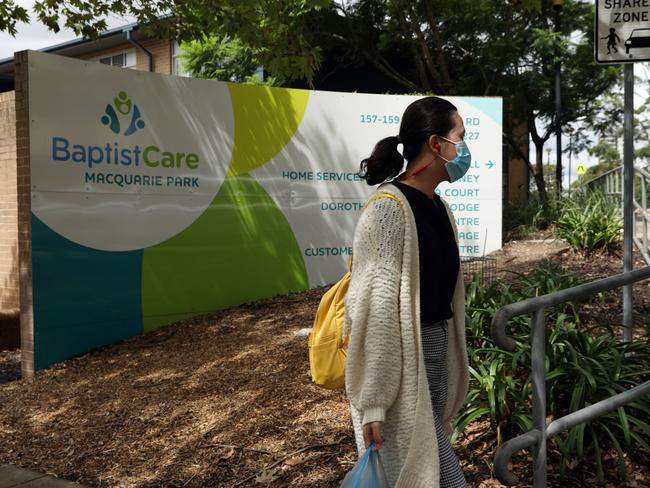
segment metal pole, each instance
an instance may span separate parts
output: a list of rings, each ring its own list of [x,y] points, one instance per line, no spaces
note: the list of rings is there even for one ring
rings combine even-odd
[[[623,193],[624,207],[624,272],[633,271],[633,250],[632,246],[633,228],[633,199],[634,181],[633,126],[634,98],[634,70],[633,63],[624,65],[624,189]],[[633,317],[632,313],[633,307],[632,284],[625,286],[623,292],[623,311],[624,341],[629,342],[632,338]]]
[[[573,146],[570,144],[574,144],[572,142],[573,134],[569,134],[569,196],[571,196],[571,154],[573,151]]]
[[[648,233],[647,210],[647,183],[646,178],[642,173],[641,178],[641,210],[642,214],[643,236],[643,252],[647,252],[648,248]],[[636,227],[634,230],[634,234],[636,234]],[[634,225],[636,226],[636,221]]]
[[[546,446],[547,432],[546,415],[545,352],[545,331],[544,308],[535,312],[532,322],[531,364],[532,368],[533,422],[533,429],[540,432],[539,441],[533,447],[533,488],[546,488],[547,475],[546,470]]]
[[[548,191],[550,185],[552,181],[552,175],[550,175],[550,158],[551,148],[547,146],[547,167],[545,173],[545,184]]]
[[[558,199],[561,195],[562,185],[562,147],[561,136],[562,132],[561,125],[562,110],[561,103],[561,64],[558,58],[555,63],[555,93],[556,125],[556,187],[557,185],[556,192]],[[555,32],[560,33],[560,13],[562,6],[561,4],[554,5],[555,17]]]

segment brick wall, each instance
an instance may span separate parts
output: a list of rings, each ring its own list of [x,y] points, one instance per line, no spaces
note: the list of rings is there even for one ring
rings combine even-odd
[[[154,64],[154,72],[165,74],[172,74],[171,51],[171,42],[166,40],[150,39],[141,41],[142,45],[153,54]],[[148,70],[148,58],[142,50],[138,50],[136,53],[136,66],[138,70]]]
[[[21,369],[23,377],[32,376],[34,372],[34,345],[33,322],[32,279],[31,215],[30,189],[31,185],[29,135],[29,103],[28,80],[28,51],[22,51],[15,54],[15,91],[16,125],[17,178],[18,184],[18,222],[20,297],[20,316],[22,365]]]
[[[18,221],[17,198],[16,148],[15,105],[14,91],[0,93],[0,315],[11,315],[19,310],[18,250]]]

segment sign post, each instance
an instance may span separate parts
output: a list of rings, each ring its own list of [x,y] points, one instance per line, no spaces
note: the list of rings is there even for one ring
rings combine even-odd
[[[633,129],[634,95],[634,77],[633,64],[626,64],[624,71],[624,187],[623,191],[624,207],[624,272],[630,272],[633,268],[633,217],[634,165]],[[632,340],[633,316],[632,311],[633,307],[632,284],[624,286],[623,302],[624,343]]]
[[[595,43],[595,57],[597,62],[603,64],[618,64],[625,63],[624,72],[624,187],[623,191],[624,209],[624,272],[630,272],[633,268],[633,198],[634,176],[633,116],[634,108],[634,77],[633,62],[650,61],[650,0],[596,0]],[[624,341],[631,341],[633,322],[632,311],[633,305],[631,284],[624,287],[623,310]]]

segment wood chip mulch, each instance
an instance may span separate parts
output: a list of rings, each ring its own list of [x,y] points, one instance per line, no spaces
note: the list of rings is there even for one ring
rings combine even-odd
[[[18,380],[21,376],[20,355],[21,355],[20,350],[6,350],[4,351],[0,351],[0,385],[12,381]]]
[[[326,288],[317,288],[308,292],[282,296],[199,317],[82,356],[37,373],[34,378],[0,384],[0,464],[7,463],[98,487],[315,487],[338,487],[346,472],[354,466],[356,455],[348,404],[343,392],[322,390],[310,383],[306,338],[295,334],[301,329],[311,327],[316,306]],[[487,422],[480,420],[472,424],[455,446],[471,488],[492,488],[502,486],[493,478],[492,465],[497,441]],[[616,456],[609,456],[606,465],[610,487],[650,487],[650,461],[642,452],[633,459],[626,459],[628,481],[618,480]],[[573,466],[566,480],[559,483],[552,463],[557,453],[549,452],[549,485],[575,488],[596,485],[593,465]],[[528,487],[532,478],[530,458],[526,452],[514,458],[512,469]]]

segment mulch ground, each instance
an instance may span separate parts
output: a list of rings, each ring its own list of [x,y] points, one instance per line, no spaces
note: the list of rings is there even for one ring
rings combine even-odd
[[[0,385],[15,380],[19,380],[21,376],[20,365],[20,350],[7,350],[3,351],[0,351]]]
[[[34,378],[0,384],[0,461],[93,486],[136,487],[337,487],[357,460],[347,400],[343,392],[322,390],[310,383],[306,339],[295,332],[311,326],[318,301],[326,287],[249,304],[183,322],[65,362],[36,374]],[[583,257],[573,254],[561,243],[541,239],[509,243],[495,255],[501,275],[507,280],[506,268],[522,272],[533,270],[542,258],[550,257],[592,278],[622,271],[620,256]],[[501,486],[493,477],[492,466],[497,439],[484,420],[472,424],[455,446],[471,488],[491,488]],[[650,457],[638,450],[632,459],[626,458],[628,481],[618,480],[616,455],[608,455],[606,465],[610,487],[650,487]],[[566,480],[560,483],[553,468],[549,468],[549,486],[577,487],[596,486],[594,465],[573,465]],[[594,321],[610,318],[620,324],[619,298],[614,293],[603,309],[590,312]],[[513,459],[513,471],[530,487],[532,461],[526,453]],[[638,320],[642,321],[650,301],[650,287],[640,284],[635,289]],[[0,383],[15,369],[18,352],[0,353]],[[549,456],[551,466],[557,455],[552,449]]]

